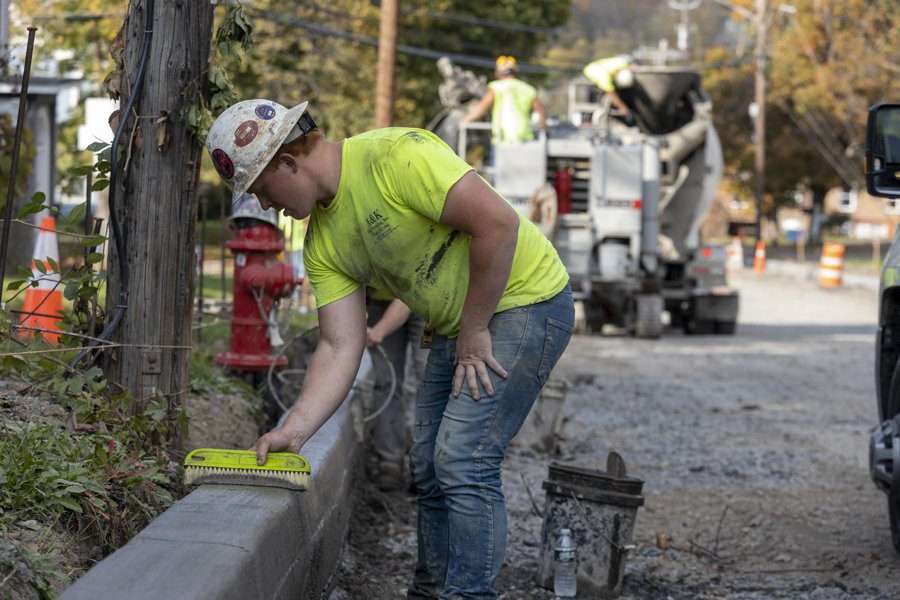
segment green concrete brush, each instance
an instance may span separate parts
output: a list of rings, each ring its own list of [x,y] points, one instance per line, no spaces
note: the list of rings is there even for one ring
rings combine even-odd
[[[191,451],[186,457],[184,463],[184,480],[186,485],[215,484],[230,484],[272,487],[278,487],[299,491],[307,489],[311,471],[309,463],[302,455],[286,452],[269,452],[265,465],[257,465],[256,453],[252,450],[238,450],[201,448]]]

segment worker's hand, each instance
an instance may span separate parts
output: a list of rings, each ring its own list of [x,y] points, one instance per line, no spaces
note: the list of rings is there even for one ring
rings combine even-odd
[[[453,381],[453,396],[458,397],[462,389],[464,379],[474,400],[480,400],[480,394],[478,386],[478,380],[488,395],[493,395],[494,389],[487,370],[488,366],[501,377],[506,378],[508,373],[493,356],[491,338],[488,328],[472,331],[461,331],[456,344],[457,358]]]
[[[257,465],[263,465],[266,461],[268,452],[273,452],[286,451],[298,453],[303,444],[306,440],[304,435],[300,432],[291,430],[285,427],[279,427],[265,434],[258,439],[252,449],[257,453]]]
[[[377,328],[371,327],[367,327],[367,346],[370,347],[378,345],[382,343],[384,338],[383,334]]]

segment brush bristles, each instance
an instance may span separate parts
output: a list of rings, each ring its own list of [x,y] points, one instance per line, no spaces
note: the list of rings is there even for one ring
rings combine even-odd
[[[193,485],[201,483],[222,483],[235,482],[244,484],[265,486],[269,485],[288,484],[291,488],[306,489],[309,483],[309,474],[300,472],[244,469],[213,467],[201,467],[187,466],[184,472],[184,481],[186,485]]]

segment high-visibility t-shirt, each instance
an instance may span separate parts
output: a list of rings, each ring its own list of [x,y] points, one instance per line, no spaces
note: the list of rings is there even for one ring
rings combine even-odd
[[[399,298],[441,334],[452,337],[458,334],[462,310],[468,289],[470,236],[439,222],[449,189],[472,169],[433,133],[418,129],[385,127],[343,140],[340,182],[336,195],[327,207],[318,204],[312,212],[305,243],[304,262],[319,308],[346,297],[362,286],[370,286],[379,296]],[[544,301],[562,291],[569,277],[553,246],[531,222],[520,217],[515,255],[506,287],[496,312]]]
[[[609,58],[599,59],[589,64],[584,68],[583,72],[585,76],[604,92],[608,93],[614,91],[615,87],[614,82],[615,75],[624,68],[628,67],[631,61],[629,57],[622,55]]]
[[[494,99],[492,107],[492,134],[494,143],[518,143],[532,140],[534,136],[531,126],[531,115],[533,103],[536,96],[536,91],[534,87],[520,80],[513,78],[507,78],[489,82],[489,88],[494,92]]]

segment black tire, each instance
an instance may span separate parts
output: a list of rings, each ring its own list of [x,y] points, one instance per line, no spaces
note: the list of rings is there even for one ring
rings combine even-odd
[[[889,492],[887,496],[888,511],[892,542],[896,553],[900,554],[900,494]]]
[[[734,335],[736,332],[736,328],[737,324],[736,321],[715,321],[715,333],[721,335]]]
[[[686,318],[683,325],[684,333],[690,335],[707,335],[714,334],[716,331],[715,321],[708,319],[704,319]]]
[[[892,486],[891,490],[887,494],[888,512],[892,541],[895,551],[900,555],[900,489],[896,489]],[[884,415],[885,420],[893,419],[900,411],[900,360],[898,360],[893,371],[889,388],[888,398],[886,400],[885,407],[886,411]],[[900,465],[895,465],[894,468],[900,468]]]
[[[586,300],[583,305],[586,324],[589,332],[598,334],[602,332],[603,326],[607,321],[606,311],[602,307],[598,305],[591,304]]]

